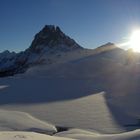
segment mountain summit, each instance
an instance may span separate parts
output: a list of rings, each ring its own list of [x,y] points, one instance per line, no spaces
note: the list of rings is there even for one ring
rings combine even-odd
[[[72,39],[63,33],[59,27],[58,26],[50,25],[46,25],[40,32],[35,35],[34,39],[31,44],[29,48],[22,52],[15,54],[14,55],[9,52],[7,53],[1,53],[0,56],[0,76],[6,76],[24,72],[30,67],[34,65],[45,63],[46,64],[50,64],[55,63],[62,54],[70,52],[77,50],[83,50],[83,48],[79,45]],[[3,55],[6,54],[5,56]]]
[[[35,53],[39,53],[43,50],[50,49],[60,49],[62,51],[68,51],[76,49],[80,49],[83,48],[79,45],[72,39],[63,33],[59,27],[58,26],[50,25],[46,25],[40,32],[36,34],[34,40],[33,40],[29,49],[31,51]]]

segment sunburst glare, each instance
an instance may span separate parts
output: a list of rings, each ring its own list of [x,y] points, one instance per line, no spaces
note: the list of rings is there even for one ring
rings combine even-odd
[[[140,30],[136,30],[134,31],[133,31],[131,36],[130,39],[130,48],[134,49],[133,50],[133,51],[138,52],[140,52]]]

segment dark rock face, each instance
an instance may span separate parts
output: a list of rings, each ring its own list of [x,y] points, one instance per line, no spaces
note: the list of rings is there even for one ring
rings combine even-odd
[[[65,49],[69,50],[83,48],[79,46],[74,40],[67,36],[62,32],[58,26],[55,27],[54,25],[46,25],[40,32],[36,34],[34,39],[30,46],[29,50],[35,53],[40,53],[43,49],[45,47],[49,47],[47,48],[53,49],[53,47],[56,47],[61,45],[65,45]],[[56,48],[59,49],[61,48]]]

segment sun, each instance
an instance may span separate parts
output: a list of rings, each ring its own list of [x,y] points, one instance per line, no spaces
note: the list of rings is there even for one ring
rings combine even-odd
[[[131,36],[130,39],[130,48],[134,49],[133,50],[133,51],[138,52],[140,52],[140,30],[136,30],[134,31],[133,31]]]

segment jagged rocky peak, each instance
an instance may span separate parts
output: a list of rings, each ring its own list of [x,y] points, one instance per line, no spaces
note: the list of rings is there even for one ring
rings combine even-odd
[[[65,49],[73,49],[82,48],[82,47],[78,45],[75,41],[63,33],[59,27],[58,26],[50,25],[45,25],[45,26],[40,32],[35,35],[34,40],[33,40],[29,49],[33,52],[39,53],[38,52],[42,51],[42,49],[47,48],[45,47],[50,48],[51,48],[63,46],[64,47],[65,45]]]
[[[11,52],[8,50],[6,50],[0,53],[0,59],[5,58],[7,58],[15,56],[17,54],[15,52]]]

